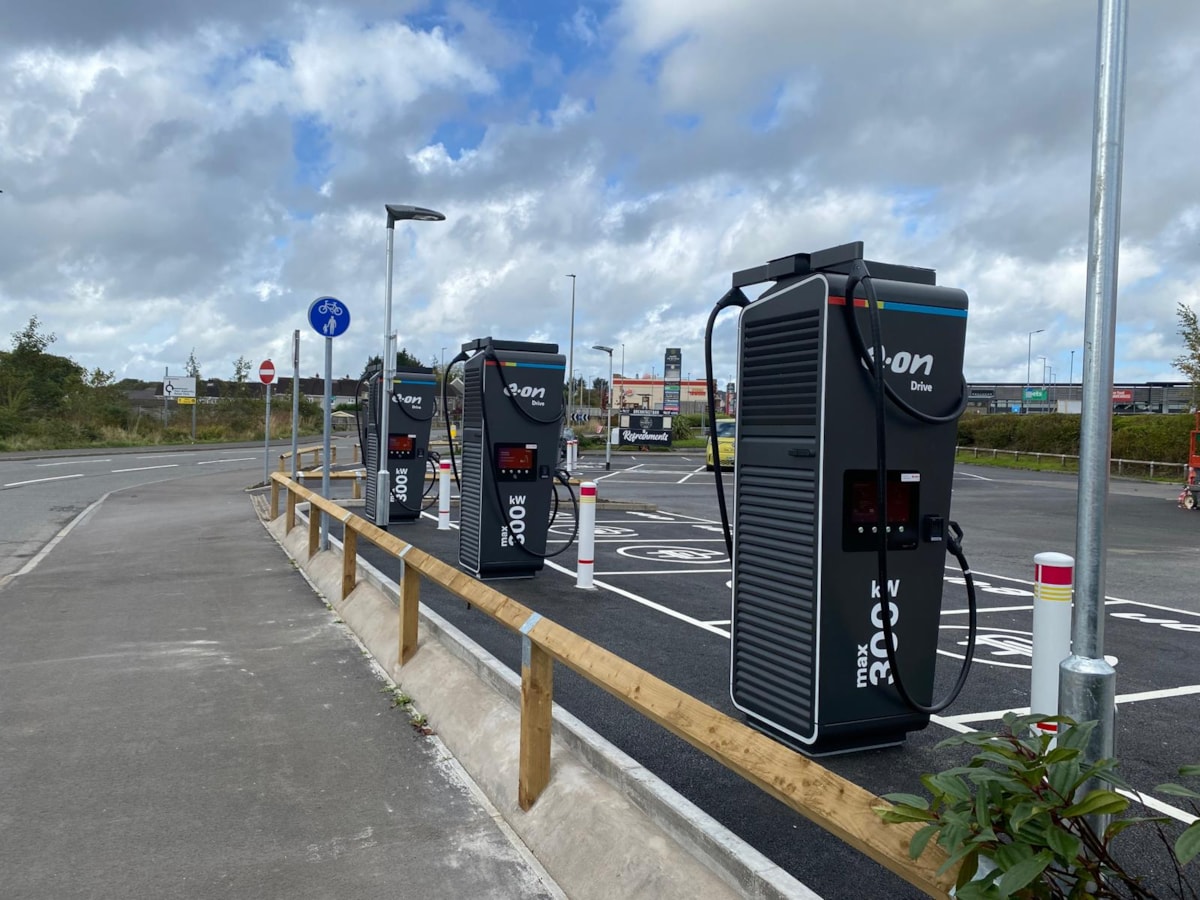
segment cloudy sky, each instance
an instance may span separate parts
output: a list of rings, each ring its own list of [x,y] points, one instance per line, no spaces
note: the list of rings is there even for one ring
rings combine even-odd
[[[442,210],[446,222],[397,224],[393,323],[400,345],[429,362],[476,336],[569,342],[572,272],[577,276],[574,366],[588,379],[607,374],[607,359],[591,345],[623,346],[626,373],[661,371],[664,347],[682,346],[684,375],[702,377],[704,320],[734,271],[788,254],[862,239],[869,258],[936,268],[939,281],[970,293],[967,378],[1024,382],[1030,353],[1035,383],[1047,366],[1060,383],[1081,372],[1098,3],[1081,0],[592,0],[341,0],[303,4],[277,0],[38,0],[0,0],[0,310],[0,347],[34,315],[57,337],[51,351],[122,377],[153,379],[180,372],[193,350],[204,376],[229,378],[239,357],[290,372],[292,331],[301,329],[302,375],[323,370],[323,347],[305,319],[312,298],[333,294],[351,310],[350,330],[334,342],[334,375],[355,374],[382,348],[387,202]],[[1130,3],[1116,381],[1184,380],[1170,363],[1181,351],[1176,303],[1200,306],[1200,4],[1193,0]],[[734,374],[736,317],[730,312],[717,330],[716,378]]]

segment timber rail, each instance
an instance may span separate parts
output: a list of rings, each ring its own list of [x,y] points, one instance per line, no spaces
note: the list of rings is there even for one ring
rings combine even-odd
[[[399,586],[398,666],[402,667],[417,653],[420,585],[426,578],[522,637],[518,803],[523,810],[529,811],[549,783],[554,662],[565,666],[877,862],[929,896],[949,899],[957,874],[957,865],[939,873],[948,856],[932,841],[915,861],[907,851],[917,823],[885,824],[873,809],[889,805],[884,800],[756,731],[424,551],[396,537],[279,472],[271,475],[271,518],[279,517],[280,492],[286,493],[285,526],[288,533],[295,529],[297,505],[309,503],[308,557],[316,556],[323,517],[327,515],[344,526],[341,589],[344,599],[357,585],[357,544],[361,538],[403,562]]]

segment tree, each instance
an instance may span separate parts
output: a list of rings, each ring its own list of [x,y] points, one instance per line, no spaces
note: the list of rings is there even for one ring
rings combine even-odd
[[[199,383],[201,373],[200,366],[195,356],[194,348],[193,347],[185,364],[185,373],[190,376],[194,377]]]
[[[424,363],[418,358],[410,354],[406,348],[400,348],[397,353],[396,364],[396,368],[405,367],[415,367],[426,368]],[[380,365],[381,356],[377,354],[368,358],[364,367],[362,375],[360,377],[365,379],[372,372],[377,371]]]
[[[1183,338],[1188,351],[1174,360],[1173,365],[1191,381],[1194,391],[1200,387],[1200,325],[1196,311],[1183,302],[1178,302],[1177,315],[1179,323],[1179,333]]]
[[[69,395],[82,389],[85,370],[71,359],[46,353],[46,349],[55,339],[54,334],[42,332],[39,320],[33,315],[23,330],[13,333],[13,348],[11,352],[0,354],[0,389],[10,410],[18,414],[52,415],[60,411]]]
[[[243,356],[239,356],[234,365],[234,376],[232,389],[234,397],[244,397],[248,394],[247,387],[247,378],[253,364]]]

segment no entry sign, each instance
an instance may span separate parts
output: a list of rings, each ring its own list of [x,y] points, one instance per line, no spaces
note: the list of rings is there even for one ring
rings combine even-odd
[[[260,380],[265,384],[269,385],[273,382],[275,375],[275,368],[271,360],[267,359],[260,365],[259,374]]]

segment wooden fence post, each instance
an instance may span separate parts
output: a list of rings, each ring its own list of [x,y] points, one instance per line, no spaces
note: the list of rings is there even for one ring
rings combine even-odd
[[[289,533],[295,527],[296,521],[296,503],[297,501],[295,492],[289,487],[286,500],[286,510],[285,533]]]
[[[549,782],[550,772],[553,685],[553,658],[528,636],[541,616],[534,612],[522,627],[522,670],[518,802],[522,810],[529,811]]]
[[[279,483],[272,479],[271,484],[270,505],[271,519],[273,520],[278,517],[279,511]]]
[[[319,547],[320,529],[323,513],[321,509],[314,503],[309,503],[308,556],[310,559],[317,554]]]
[[[406,564],[401,559],[402,567],[399,596],[399,644],[398,661],[401,666],[408,662],[416,652],[418,643],[418,624],[420,581],[420,573],[414,568]]]
[[[354,589],[356,584],[357,558],[357,532],[347,526],[345,520],[343,520],[344,529],[343,534],[343,557],[341,595],[343,601]]]

